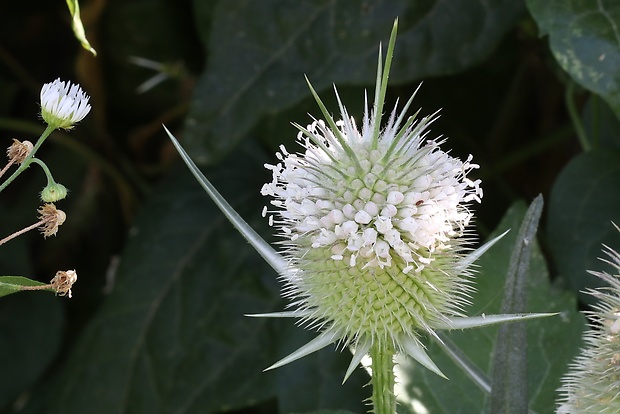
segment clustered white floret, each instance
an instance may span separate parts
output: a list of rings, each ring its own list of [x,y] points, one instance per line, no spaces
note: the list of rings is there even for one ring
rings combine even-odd
[[[304,154],[291,154],[282,145],[277,156],[281,163],[265,166],[272,171],[272,181],[264,185],[261,192],[274,198],[271,203],[280,209],[278,213],[282,219],[276,223],[292,244],[302,237],[314,248],[330,248],[332,260],[347,260],[350,266],[391,266],[395,257],[402,259],[404,272],[420,271],[433,260],[433,253],[439,249],[445,249],[452,238],[461,234],[473,216],[465,205],[472,200],[480,202],[482,195],[480,180],[473,181],[467,178],[469,171],[478,167],[470,156],[464,162],[439,149],[440,142],[433,140],[424,141],[423,128],[434,119],[425,118],[418,124],[413,124],[399,138],[394,113],[372,149],[372,123],[366,115],[361,134],[352,119],[337,122],[339,132],[355,155],[343,147],[323,121],[315,121],[299,133],[298,140],[305,149]],[[394,151],[393,139],[399,139],[403,142]],[[269,223],[274,224],[272,216]]]
[[[59,78],[54,81],[43,85],[40,95],[41,101],[42,115],[45,121],[49,124],[55,125],[60,128],[67,128],[80,121],[88,114],[91,108],[88,95],[86,95],[78,84],[74,84],[62,81]]]

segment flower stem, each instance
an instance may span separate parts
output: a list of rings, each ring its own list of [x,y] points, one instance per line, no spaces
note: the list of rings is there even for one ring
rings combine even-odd
[[[373,389],[371,398],[373,405],[373,413],[378,414],[396,414],[396,400],[394,392],[395,379],[394,374],[394,350],[382,344],[376,342],[371,346],[370,353],[372,361],[372,376],[371,381]]]
[[[18,236],[38,227],[45,223],[45,221],[44,220],[40,220],[40,221],[23,229],[16,232],[8,236],[1,240],[0,241],[0,245],[1,245],[9,241]]]
[[[9,160],[9,161],[5,167],[0,171],[0,177],[13,165],[14,161],[15,160]]]
[[[43,161],[37,158],[32,158],[30,162],[38,164],[43,170],[46,176],[48,185],[51,185],[56,184],[49,169]]]
[[[0,186],[0,192],[5,188],[30,165],[34,156],[36,152],[40,147],[48,136],[54,131],[55,127],[48,125],[34,146],[32,150],[20,165],[18,169],[4,182]]]
[[[574,101],[575,89],[575,83],[571,80],[566,87],[565,97],[565,101],[569,115],[577,136],[580,144],[584,152],[590,151],[591,146],[579,114]]]

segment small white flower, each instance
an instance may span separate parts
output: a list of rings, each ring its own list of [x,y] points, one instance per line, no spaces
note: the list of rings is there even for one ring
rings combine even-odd
[[[92,107],[88,104],[89,96],[84,93],[79,85],[57,80],[44,84],[41,90],[41,116],[48,124],[56,129],[68,129],[72,128],[74,124],[82,120],[89,112]]]

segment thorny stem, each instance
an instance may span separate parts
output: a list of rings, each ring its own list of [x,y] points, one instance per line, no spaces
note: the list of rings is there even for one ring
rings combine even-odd
[[[48,125],[34,146],[32,150],[20,165],[18,169],[4,182],[0,186],[0,192],[5,188],[30,165],[37,150],[38,150],[45,140],[53,131],[56,128]]]
[[[372,376],[371,381],[373,390],[371,398],[373,406],[373,412],[376,414],[396,414],[396,398],[394,392],[395,381],[394,370],[394,350],[376,342],[371,346],[370,353],[372,361],[371,370],[372,368]]]

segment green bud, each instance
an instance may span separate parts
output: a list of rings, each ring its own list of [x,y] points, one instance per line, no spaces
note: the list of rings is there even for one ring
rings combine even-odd
[[[68,190],[64,185],[56,183],[49,184],[42,190],[40,195],[43,202],[50,203],[56,202],[63,199],[67,196]]]

